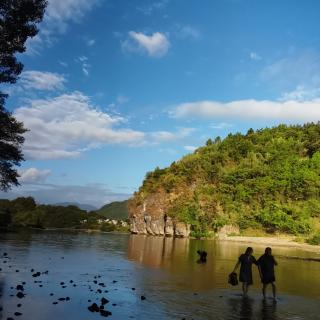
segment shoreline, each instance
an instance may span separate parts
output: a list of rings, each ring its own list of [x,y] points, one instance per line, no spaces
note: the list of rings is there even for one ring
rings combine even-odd
[[[264,237],[244,236],[228,236],[215,238],[219,241],[248,243],[249,244],[256,244],[274,247],[287,247],[300,249],[311,252],[315,253],[320,254],[320,245],[313,245],[305,243],[300,243],[296,241],[294,237],[285,236],[275,237]]]

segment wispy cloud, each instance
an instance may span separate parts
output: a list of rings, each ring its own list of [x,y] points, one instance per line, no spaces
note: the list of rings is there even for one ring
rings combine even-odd
[[[158,143],[163,142],[171,142],[175,141],[180,140],[187,137],[193,132],[196,130],[193,128],[179,128],[176,132],[164,131],[160,131],[154,132],[150,134],[151,138],[151,141],[158,142]]]
[[[141,12],[146,15],[150,15],[156,11],[160,10],[165,8],[169,2],[169,0],[164,0],[160,1],[156,1],[151,3],[150,4],[137,7],[137,10]]]
[[[250,100],[239,100],[226,103],[215,101],[200,101],[180,104],[173,108],[170,113],[172,117],[179,118],[191,118],[214,119],[261,120],[294,121],[302,122],[311,121],[317,122],[320,118],[320,100],[316,99],[308,101],[284,101],[256,100],[252,99]]]
[[[91,47],[91,46],[95,45],[96,41],[95,39],[90,39],[86,40],[86,42],[87,46]]]
[[[197,148],[198,147],[194,146],[186,145],[188,146],[184,146],[184,149],[191,152],[194,152]]]
[[[199,39],[200,38],[200,34],[199,30],[192,26],[185,25],[187,26],[180,26],[179,25],[178,30],[176,33],[177,36],[184,39],[187,38],[195,39]]]
[[[123,144],[130,145],[140,143],[144,140],[145,136],[143,132],[136,131],[126,128],[114,128],[121,125],[125,122],[125,118],[111,116],[95,108],[90,102],[90,98],[79,92],[75,92],[70,94],[66,94],[53,98],[34,100],[29,101],[28,105],[15,110],[15,115],[19,120],[24,122],[26,128],[30,130],[25,134],[26,140],[24,144],[24,153],[27,159],[45,159],[68,158],[77,157],[84,151],[104,145],[111,144]]]
[[[219,123],[210,125],[210,128],[214,129],[218,129],[219,130],[229,128],[233,126],[232,124],[225,122],[221,122]]]
[[[30,184],[43,183],[48,177],[51,173],[51,170],[47,169],[28,168],[28,169],[17,170],[20,176],[19,181],[22,184]]]
[[[150,35],[145,34],[140,32],[130,31],[128,35],[128,39],[122,42],[122,49],[126,52],[130,52],[143,53],[149,55],[150,57],[154,57],[158,58],[166,55],[170,47],[170,43],[169,40],[165,34],[158,32],[156,32]]]
[[[101,1],[99,0],[49,0],[43,21],[40,27],[40,31],[38,35],[32,39],[29,39],[27,43],[27,53],[32,54],[36,54],[40,51],[43,46],[51,46],[58,36],[66,32],[69,23],[74,22],[79,23],[85,15],[88,12],[96,5]]]
[[[89,76],[89,71],[91,67],[91,66],[88,61],[89,61],[87,57],[85,56],[81,56],[77,58],[76,61],[77,62],[81,65],[82,71],[85,74],[83,75]]]
[[[35,198],[38,203],[49,204],[54,204],[64,202],[76,202],[82,204],[88,204],[99,207],[109,202],[126,200],[132,195],[128,193],[120,193],[112,191],[108,186],[101,184],[70,185],[44,184],[41,185],[37,184],[34,185],[30,184],[24,185],[19,188],[15,188],[11,191],[7,193],[0,192],[0,198],[7,198],[12,199],[23,196],[31,196]]]
[[[254,52],[250,52],[249,56],[251,60],[257,61],[262,60],[262,58],[258,53]]]
[[[23,88],[27,89],[48,90],[52,90],[63,89],[63,86],[66,81],[65,77],[62,75],[56,73],[36,71],[26,71],[22,73],[20,82],[19,83]]]

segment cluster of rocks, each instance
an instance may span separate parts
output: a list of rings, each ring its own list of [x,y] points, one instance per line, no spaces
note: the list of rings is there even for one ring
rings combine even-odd
[[[190,234],[190,225],[182,222],[177,221],[165,215],[163,215],[156,217],[146,214],[142,214],[140,215],[133,215],[131,218],[131,232],[135,234],[145,234],[161,236],[184,237],[188,237]]]

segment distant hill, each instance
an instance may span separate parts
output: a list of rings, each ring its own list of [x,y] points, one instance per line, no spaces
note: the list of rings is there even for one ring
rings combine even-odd
[[[116,201],[105,205],[98,210],[94,211],[98,214],[105,216],[106,218],[113,219],[124,220],[128,218],[128,207],[127,209],[128,200],[124,200],[126,201]]]
[[[60,206],[65,206],[63,207],[72,206],[76,206],[81,209],[84,210],[89,211],[93,211],[97,210],[97,208],[89,204],[83,204],[75,202],[64,202],[60,203],[57,203],[53,205]]]

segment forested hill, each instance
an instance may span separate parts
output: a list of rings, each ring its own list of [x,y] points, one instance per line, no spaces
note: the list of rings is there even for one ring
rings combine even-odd
[[[127,206],[128,204],[128,200],[124,200],[126,201],[116,201],[105,205],[95,212],[107,218],[112,219],[124,220],[128,219],[128,210]]]
[[[261,229],[270,232],[278,231],[297,234],[310,234],[320,228],[320,123],[291,126],[281,125],[276,127],[262,129],[255,131],[251,129],[245,134],[230,134],[223,140],[218,137],[213,141],[209,139],[205,146],[199,148],[193,153],[185,156],[180,160],[171,164],[169,168],[161,169],[157,168],[152,172],[147,173],[143,184],[130,202],[130,215],[136,214],[142,203],[165,193],[165,203],[161,211],[178,220],[191,223],[193,235],[206,235],[208,231],[213,230],[226,224],[236,224],[243,230],[248,228]]]

